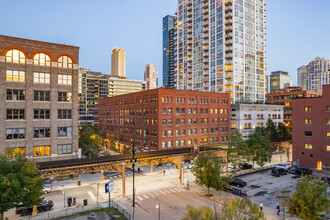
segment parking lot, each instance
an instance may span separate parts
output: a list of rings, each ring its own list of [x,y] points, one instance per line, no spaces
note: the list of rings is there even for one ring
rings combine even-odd
[[[294,191],[295,186],[300,177],[290,174],[284,175],[280,177],[275,177],[271,175],[271,170],[266,170],[268,171],[264,171],[240,177],[239,178],[244,180],[248,185],[241,190],[246,191],[248,197],[255,202],[260,203],[258,202],[263,202],[264,205],[274,209],[276,209],[277,204],[277,200],[275,197],[276,192],[281,190],[283,188],[288,189],[286,190]]]

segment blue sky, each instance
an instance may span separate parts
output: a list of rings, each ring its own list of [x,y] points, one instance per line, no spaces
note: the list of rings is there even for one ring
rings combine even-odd
[[[111,50],[115,47],[125,48],[127,55],[127,77],[133,79],[143,79],[144,67],[146,63],[154,63],[159,71],[160,85],[162,85],[162,18],[168,14],[174,14],[177,0],[58,0],[54,1],[48,0],[0,0],[0,34],[44,41],[58,43],[66,42],[80,47],[80,66],[110,74]],[[288,70],[295,85],[296,81],[296,69],[318,56],[330,58],[330,21],[328,13],[330,6],[330,0],[267,0],[267,52],[268,72],[279,70]]]

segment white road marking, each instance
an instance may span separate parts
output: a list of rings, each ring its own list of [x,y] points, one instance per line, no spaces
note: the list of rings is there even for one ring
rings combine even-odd
[[[146,199],[150,198],[146,195],[143,195],[143,197],[145,197]]]
[[[160,193],[159,192],[155,192],[156,196],[160,196]]]
[[[143,199],[143,198],[139,196],[136,198],[142,201]]]
[[[182,191],[176,188],[174,190],[178,192],[180,192]]]
[[[96,198],[91,191],[88,191],[88,193],[93,200],[96,201],[97,199]]]
[[[182,191],[186,191],[186,190],[182,188],[178,188],[178,190]]]
[[[173,189],[168,189],[172,192],[177,192]]]
[[[165,195],[166,193],[162,191],[159,192]]]
[[[167,193],[171,193],[171,191],[167,190],[163,190]]]
[[[151,197],[155,197],[156,196],[152,193],[147,194],[151,196]]]

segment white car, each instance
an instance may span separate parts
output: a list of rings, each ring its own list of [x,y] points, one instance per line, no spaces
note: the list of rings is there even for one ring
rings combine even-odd
[[[194,166],[194,164],[188,164],[186,167],[189,169],[193,168]]]
[[[240,170],[238,167],[230,166],[228,168],[228,172],[236,172]]]
[[[289,162],[284,162],[276,166],[278,168],[282,168],[286,170],[290,170],[291,166],[291,163]]]
[[[52,189],[48,187],[44,187],[43,190],[43,194],[48,194],[51,190]]]

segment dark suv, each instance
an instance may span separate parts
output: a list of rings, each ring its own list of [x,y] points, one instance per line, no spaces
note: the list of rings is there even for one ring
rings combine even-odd
[[[272,169],[271,173],[273,176],[277,176],[278,177],[284,175],[285,175],[289,172],[288,171],[282,168],[281,168],[276,167]]]
[[[40,212],[47,211],[51,210],[54,205],[53,201],[51,200],[44,200],[43,202],[37,205],[37,210]],[[19,206],[16,210],[16,214],[20,214],[22,216],[26,216],[32,213],[33,209],[32,207],[23,206]]]
[[[247,185],[246,182],[241,179],[234,179],[233,181],[228,184],[231,185],[238,187],[245,187]]]
[[[252,169],[252,165],[247,163],[241,163],[239,167],[241,170]]]

